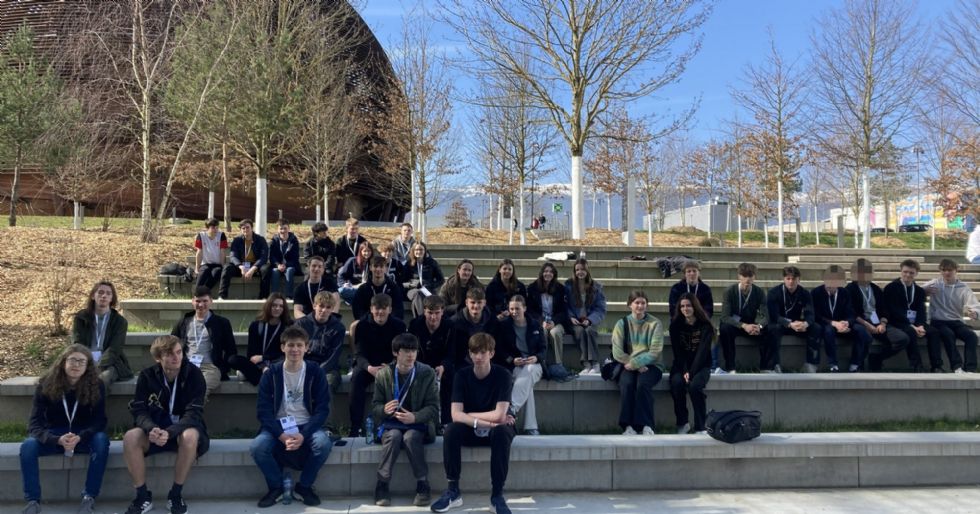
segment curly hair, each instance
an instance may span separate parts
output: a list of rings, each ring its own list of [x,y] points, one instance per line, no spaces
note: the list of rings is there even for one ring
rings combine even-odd
[[[50,400],[60,400],[68,390],[75,389],[78,402],[83,405],[95,405],[100,399],[100,380],[98,370],[91,352],[88,347],[81,344],[71,344],[59,356],[44,375],[39,380],[42,394]],[[86,356],[87,362],[85,371],[76,384],[72,386],[65,371],[65,365],[68,357],[74,353],[80,353]]]

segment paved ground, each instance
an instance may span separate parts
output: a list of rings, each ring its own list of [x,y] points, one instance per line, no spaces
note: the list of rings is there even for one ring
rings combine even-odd
[[[592,514],[703,513],[712,514],[735,513],[762,513],[783,514],[806,513],[892,513],[905,512],[950,514],[978,512],[980,501],[980,487],[956,487],[951,488],[838,489],[761,491],[711,491],[703,492],[685,491],[561,494],[509,495],[509,504],[515,513],[563,513],[580,512]],[[360,499],[356,502],[327,499],[320,507],[308,507],[295,503],[288,507],[280,505],[267,509],[258,509],[253,501],[210,501],[194,500],[189,502],[189,514],[223,514],[252,513],[275,514],[298,513],[422,513],[430,510],[410,506],[411,499],[395,497],[393,506],[384,508],[365,503],[369,499]],[[449,512],[488,512],[488,498],[483,495],[468,495],[464,494],[464,507]],[[44,505],[43,513],[75,513],[76,504]],[[96,513],[122,513],[127,506],[115,502],[97,506]],[[0,504],[0,512],[13,514],[19,512],[23,505]],[[156,503],[151,514],[166,514],[165,501]]]

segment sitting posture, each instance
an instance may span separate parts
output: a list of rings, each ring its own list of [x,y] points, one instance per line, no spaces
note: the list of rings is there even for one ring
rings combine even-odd
[[[75,453],[88,454],[88,467],[78,514],[91,514],[101,488],[109,450],[109,438],[105,431],[107,423],[106,408],[106,386],[100,379],[93,357],[87,347],[75,343],[66,348],[44,376],[42,376],[34,393],[32,411],[28,426],[29,437],[20,446],[20,462],[24,495],[27,505],[23,510],[23,514],[38,514],[41,510],[41,484],[38,458],[42,456],[63,454],[71,458]]]
[[[716,374],[736,373],[735,337],[745,337],[759,344],[760,362],[760,369],[771,369],[771,363],[775,350],[768,329],[768,311],[766,307],[766,293],[758,286],[754,285],[757,269],[756,265],[749,263],[741,263],[737,268],[738,282],[727,289],[724,296],[719,333],[719,339],[724,357],[724,367],[719,366],[716,370]]]
[[[646,312],[648,301],[643,291],[633,290],[628,297],[628,303],[631,313],[616,323],[612,335],[612,357],[622,368],[618,378],[621,399],[620,400],[619,424],[624,430],[624,435],[654,435],[654,402],[653,389],[661,379],[665,368],[662,362],[663,340],[663,326],[657,318]]]
[[[356,437],[360,432],[364,418],[364,411],[366,396],[366,389],[373,384],[378,373],[391,362],[391,343],[399,335],[406,331],[406,325],[400,320],[391,316],[391,297],[382,293],[371,298],[370,313],[351,324],[351,336],[354,346],[355,364],[351,378],[350,408],[351,436]]]
[[[339,307],[339,301],[336,295],[321,290],[314,299],[313,312],[297,320],[296,325],[304,330],[309,335],[309,349],[306,359],[319,365],[325,372],[331,388],[336,391],[340,384],[340,375],[339,364],[346,330],[336,313]]]
[[[574,265],[574,275],[566,283],[566,294],[568,301],[568,313],[573,337],[582,353],[580,359],[584,375],[600,375],[600,368],[598,346],[598,335],[597,326],[601,324],[606,314],[606,302],[601,285],[592,279],[587,262],[584,258],[579,258]]]
[[[300,245],[298,239],[289,229],[289,224],[284,220],[278,220],[277,225],[277,233],[270,242],[269,259],[263,274],[263,279],[270,281],[265,287],[265,292],[282,292],[281,280],[285,278],[285,296],[291,300],[294,288],[293,281],[296,275],[303,275],[299,257]]]
[[[552,350],[545,355],[549,368],[556,365],[559,373],[568,373],[564,370],[563,359],[563,347],[565,334],[571,332],[569,315],[567,305],[567,290],[559,283],[557,270],[553,263],[545,262],[540,269],[538,278],[528,286],[527,306],[528,314],[541,321],[541,326],[547,335],[547,342]]]
[[[866,331],[865,327],[857,322],[854,308],[852,307],[850,294],[842,288],[845,275],[843,268],[832,264],[823,273],[824,284],[816,287],[811,293],[814,305],[815,320],[819,333],[822,337],[810,341],[807,351],[805,368],[807,372],[815,372],[820,362],[820,341],[824,343],[830,372],[839,372],[836,337],[851,339],[852,347],[848,371],[857,373],[863,366],[864,360],[872,341],[870,334]]]
[[[930,280],[924,284],[923,289],[931,296],[929,305],[931,324],[937,331],[950,361],[950,368],[956,373],[977,372],[977,345],[978,339],[975,331],[963,321],[964,316],[976,320],[980,311],[980,303],[968,285],[957,278],[958,265],[950,259],[942,259],[938,267],[943,278]],[[956,338],[964,341],[964,355],[962,360],[955,345]],[[933,354],[939,354],[939,349],[930,348],[930,360],[934,360]]]
[[[515,294],[527,298],[527,291],[525,285],[516,278],[513,261],[509,259],[503,259],[500,264],[495,275],[486,288],[487,306],[492,314],[496,316],[498,320],[504,320],[509,314],[509,301]]]
[[[246,356],[234,355],[229,358],[230,367],[240,372],[245,379],[253,385],[258,386],[263,373],[267,371],[272,364],[282,360],[283,356],[280,346],[280,338],[285,328],[292,324],[292,320],[286,307],[286,299],[279,293],[272,293],[265,302],[259,316],[249,325]]]
[[[903,351],[909,344],[909,336],[903,331],[889,323],[889,316],[881,287],[873,282],[873,267],[871,262],[863,258],[858,258],[852,266],[851,274],[854,280],[844,288],[850,293],[851,302],[856,314],[856,320],[872,337],[880,342],[880,348],[878,353],[868,353],[869,371],[881,371],[883,361]]]
[[[127,320],[115,310],[118,300],[115,288],[111,282],[103,280],[96,283],[91,290],[86,308],[76,313],[73,320],[71,339],[72,344],[80,344],[89,348],[101,379],[108,386],[117,381],[130,379],[133,374],[124,350],[128,325]]]
[[[219,230],[219,221],[215,218],[208,218],[205,222],[205,230],[198,233],[194,241],[195,255],[195,273],[197,277],[197,286],[204,286],[212,289],[218,284],[227,256],[229,245],[226,234]]]
[[[511,402],[513,414],[525,409],[524,430],[527,435],[539,435],[534,395],[534,385],[542,378],[543,370],[541,362],[544,358],[546,345],[544,338],[544,333],[538,320],[527,316],[526,300],[520,295],[513,295],[509,302],[509,316],[497,325],[495,332],[497,344],[494,362],[510,370],[514,378]]]
[[[424,298],[438,293],[445,282],[442,271],[437,261],[430,255],[424,243],[418,242],[411,247],[408,260],[405,266],[403,288],[407,299],[411,302],[413,316],[422,315]]]
[[[813,305],[810,293],[800,285],[800,270],[794,266],[783,267],[783,283],[771,289],[767,296],[768,319],[770,324],[768,328],[769,333],[772,338],[772,352],[769,357],[769,361],[763,365],[762,372],[782,373],[780,353],[783,337],[787,335],[794,335],[804,338],[808,346],[814,344],[812,340],[819,340],[820,336],[819,331],[814,319]]]
[[[184,314],[172,330],[171,334],[184,342],[184,353],[192,364],[199,368],[204,375],[207,387],[206,399],[220,387],[221,382],[227,380],[231,362],[238,353],[230,321],[226,318],[211,312],[212,300],[210,291],[200,286],[195,292],[192,302],[194,310]]]
[[[925,372],[918,346],[918,339],[924,337],[927,341],[927,348],[931,349],[929,355],[932,370],[942,369],[939,333],[935,328],[927,323],[926,291],[914,282],[920,270],[920,264],[915,259],[905,259],[900,264],[900,277],[886,285],[883,292],[889,325],[905,332],[909,342],[906,348],[906,353],[913,372]],[[880,371],[881,363],[876,359],[869,359],[869,366],[872,371]]]
[[[715,330],[697,297],[692,293],[683,293],[678,300],[678,306],[669,328],[670,338],[674,359],[670,372],[669,383],[674,406],[678,434],[687,434],[691,429],[687,406],[687,397],[689,395],[694,412],[694,432],[699,433],[705,432],[706,408],[706,397],[704,390],[710,378],[710,348],[715,336]]]
[[[232,278],[239,277],[246,281],[252,280],[257,274],[261,277],[260,269],[268,262],[268,244],[263,236],[254,233],[252,220],[244,219],[239,224],[241,235],[233,239],[228,263],[224,266],[220,281],[219,298],[227,299]],[[267,294],[265,282],[261,281],[259,298],[264,299]]]

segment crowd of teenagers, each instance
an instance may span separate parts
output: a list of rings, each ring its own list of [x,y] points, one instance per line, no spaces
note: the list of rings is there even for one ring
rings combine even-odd
[[[874,283],[872,262],[862,258],[853,263],[848,285],[843,267],[832,265],[823,270],[822,284],[809,291],[800,285],[800,269],[784,267],[782,283],[766,291],[754,284],[757,268],[749,262],[737,266],[738,282],[725,288],[718,316],[711,287],[702,280],[698,261],[683,264],[683,278],[670,288],[667,323],[648,311],[648,296],[636,289],[626,297],[629,313],[612,324],[611,355],[600,352],[599,330],[607,313],[605,293],[583,257],[574,262],[571,276],[563,282],[554,263],[546,262],[529,285],[517,279],[514,262],[504,258],[486,286],[476,276],[473,263],[463,258],[448,279],[424,243],[415,240],[407,223],[394,241],[375,247],[359,233],[357,220],[347,220],[345,234],[333,242],[324,223],[315,224],[301,255],[299,240],[281,220],[270,245],[244,220],[230,245],[213,218],[195,240],[197,281],[191,310],[180,318],[169,335],[156,338],[149,349],[154,364],[138,372],[135,395],[129,405],[134,424],[122,437],[124,459],[136,493],[126,514],[143,514],[153,508],[153,493],[147,489],[145,457],[160,452],[177,453],[167,505],[172,514],[187,512],[182,492],[196,459],[207,452],[210,444],[203,411],[224,380],[243,380],[257,387],[256,410],[259,426],[249,450],[269,489],[257,504],[263,508],[295,498],[307,505],[320,504],[313,485],[338,435],[327,430],[331,402],[344,374],[350,374],[349,437],[364,437],[382,446],[373,501],[380,506],[391,505],[389,485],[397,458],[403,449],[418,485],[413,503],[441,513],[460,505],[461,446],[488,446],[491,450],[491,512],[510,513],[503,493],[513,438],[518,434],[540,435],[533,388],[540,379],[566,380],[574,376],[564,365],[564,338],[568,334],[579,348],[581,375],[616,381],[620,392],[619,426],[624,435],[654,435],[654,389],[667,373],[678,434],[705,432],[707,384],[712,375],[736,374],[736,337],[757,343],[761,373],[781,373],[781,340],[790,335],[806,340],[805,372],[817,372],[823,351],[829,372],[880,371],[885,360],[904,351],[914,372],[976,372],[977,336],[963,318],[978,318],[980,303],[967,285],[957,278],[957,263],[944,259],[938,266],[942,277],[917,285],[920,264],[910,259],[901,262],[900,275],[882,288]],[[70,344],[37,383],[27,437],[20,449],[26,514],[40,513],[39,456],[88,454],[89,463],[79,513],[91,513],[99,494],[109,449],[106,407],[107,386],[135,375],[123,353],[128,322],[116,309],[118,298],[112,282],[98,281],[74,319]],[[248,328],[246,355],[239,355],[230,321],[213,311],[212,286],[219,284],[218,298],[227,298],[231,277],[261,280],[262,309]],[[447,490],[432,503],[424,447],[441,435]],[[838,362],[837,338],[850,339],[849,362]],[[342,301],[349,304],[354,317],[348,326],[340,313]],[[669,334],[673,362],[664,362],[664,333]],[[919,339],[926,339],[928,368],[919,353]],[[287,467],[301,471],[294,486]],[[956,346],[957,338],[965,343],[962,356]],[[881,351],[870,353],[875,339]],[[349,335],[349,358],[343,350]]]

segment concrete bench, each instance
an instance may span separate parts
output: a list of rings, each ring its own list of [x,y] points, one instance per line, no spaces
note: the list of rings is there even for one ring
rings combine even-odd
[[[610,436],[517,436],[511,450],[507,492],[588,491],[742,489],[972,485],[980,482],[980,434],[972,432],[929,432],[925,433],[766,433],[754,440],[733,445],[722,443],[703,435]],[[196,462],[184,491],[186,499],[258,498],[266,491],[264,481],[248,452],[249,439],[212,440],[210,451]],[[335,446],[315,485],[322,496],[351,497],[352,505],[371,504],[380,445],[367,445],[361,440],[346,440],[344,446]],[[87,459],[80,455],[70,460],[60,456],[41,458],[43,495],[48,502],[75,499],[84,480]],[[100,504],[105,507],[107,502],[128,503],[133,493],[123,460],[121,441],[112,441]],[[489,448],[465,448],[462,453],[463,469],[461,488],[468,499],[489,492]],[[0,489],[0,501],[20,501],[18,443],[4,443],[0,445],[0,479],[11,486]],[[148,485],[161,501],[171,482],[175,454],[163,454],[148,458]],[[442,438],[425,448],[435,499],[446,486],[442,466]],[[405,458],[401,458],[395,469],[392,491],[397,496],[411,496],[415,485]]]
[[[769,423],[788,428],[803,428],[819,424],[831,426],[905,420],[916,418],[968,420],[980,417],[980,374],[910,374],[900,373],[872,374],[744,374],[712,376],[707,388],[709,408],[718,410],[737,409],[761,410]],[[615,431],[619,400],[618,386],[597,376],[584,376],[562,384],[543,380],[535,386],[538,420],[544,433],[609,433]],[[233,429],[250,430],[257,425],[255,414],[255,387],[236,379],[223,382],[205,409],[206,422],[211,430],[225,432]],[[36,377],[15,377],[0,383],[0,422],[24,423],[29,418]],[[129,426],[132,420],[127,407],[135,391],[135,379],[112,385],[107,406],[111,426]],[[349,427],[349,384],[347,376],[332,399],[330,420],[333,427]],[[674,418],[666,375],[655,389],[655,418],[659,426],[673,426]]]

